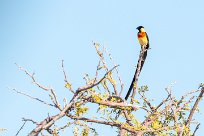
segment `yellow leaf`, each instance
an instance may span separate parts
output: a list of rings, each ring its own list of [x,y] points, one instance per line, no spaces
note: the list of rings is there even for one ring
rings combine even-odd
[[[109,72],[108,75],[108,77],[112,77],[112,72]]]
[[[135,82],[133,85],[133,89],[136,89],[137,88],[137,84]]]
[[[54,128],[53,132],[53,136],[59,136],[56,128],[55,130]]]
[[[139,104],[141,103],[137,100],[135,99],[134,99],[132,99],[133,102]]]
[[[155,129],[161,128],[162,126],[160,122],[159,121],[155,121],[152,123],[152,127]]]
[[[68,83],[66,83],[65,86],[66,88],[70,89],[72,84]]]
[[[184,132],[188,133],[190,131],[189,127],[185,126],[184,128]]]
[[[96,43],[95,44],[95,48],[98,50],[100,46],[100,44]]]
[[[87,107],[77,107],[76,110],[76,115],[79,116],[87,112],[89,108]]]

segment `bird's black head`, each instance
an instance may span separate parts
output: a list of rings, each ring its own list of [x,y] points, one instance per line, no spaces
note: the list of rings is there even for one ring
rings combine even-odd
[[[142,26],[138,26],[136,29],[140,30],[139,31],[143,28],[145,27]]]

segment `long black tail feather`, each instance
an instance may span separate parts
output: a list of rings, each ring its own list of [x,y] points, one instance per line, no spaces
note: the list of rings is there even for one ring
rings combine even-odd
[[[146,48],[143,54],[141,64],[138,63],[140,62],[138,59],[137,67],[133,78],[131,84],[127,93],[125,97],[125,100],[127,100],[130,94],[132,89],[133,89],[134,84],[136,75],[139,71],[140,73],[142,69],[146,58],[147,56],[147,52],[148,48]],[[140,64],[140,68],[139,70],[139,66]]]

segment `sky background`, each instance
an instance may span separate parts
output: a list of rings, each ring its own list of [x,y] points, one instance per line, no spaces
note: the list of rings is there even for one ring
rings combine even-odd
[[[125,84],[125,90],[127,90],[132,79],[140,50],[136,36],[137,32],[136,27],[140,25],[144,26],[149,36],[151,50],[148,51],[148,55],[139,80],[139,86],[144,85],[149,85],[151,99],[159,100],[166,95],[165,88],[169,85],[174,82],[173,93],[178,97],[189,91],[196,89],[203,80],[204,74],[203,52],[204,48],[203,42],[204,36],[204,4],[203,0],[177,0],[165,1],[161,0],[147,1],[142,1],[130,0],[125,2],[122,0],[105,0],[101,1],[89,0],[83,1],[75,0],[63,0],[59,1],[49,0],[0,0],[0,61],[1,65],[0,76],[0,103],[1,107],[0,116],[0,128],[6,128],[7,131],[0,133],[0,135],[10,136],[16,134],[22,124],[21,117],[30,118],[36,121],[40,121],[46,117],[48,113],[53,116],[58,111],[35,101],[31,100],[8,89],[13,88],[23,91],[33,96],[48,100],[46,93],[33,85],[28,77],[15,66],[14,62],[35,73],[38,81],[46,85],[50,85],[56,89],[60,99],[64,97],[62,92],[66,91],[64,87],[63,76],[61,69],[61,60],[64,58],[67,74],[75,89],[84,84],[82,76],[86,73],[94,74],[98,60],[96,53],[92,45],[92,41],[105,45],[111,53],[116,63],[120,64],[119,71],[122,79]],[[202,123],[204,122],[204,102],[202,101],[199,105],[201,109],[200,113],[196,114],[196,119]],[[19,135],[25,135],[35,127],[32,123],[28,123]],[[102,130],[100,125],[99,134],[102,135],[111,134],[116,135],[110,127]],[[200,135],[204,133],[204,124],[201,124],[197,134]],[[72,131],[67,131],[61,135],[71,135]],[[66,93],[68,99],[71,93]]]

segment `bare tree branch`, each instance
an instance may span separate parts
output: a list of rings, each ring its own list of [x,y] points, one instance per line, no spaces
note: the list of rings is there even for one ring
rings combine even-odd
[[[65,116],[66,113],[73,105],[81,95],[78,95],[78,94],[74,96],[68,105],[67,104],[65,108],[64,106],[64,109],[58,114],[51,117],[49,117],[45,119],[34,129],[29,133],[29,136],[37,136],[42,130],[46,130],[50,128],[55,122],[64,116]]]
[[[117,103],[119,102],[105,101],[104,100],[98,101],[93,99],[89,99],[87,100],[93,103],[96,103],[102,105],[109,106],[107,107],[122,109],[126,108],[130,108],[135,111],[135,110],[140,109],[132,104],[128,104],[125,102]]]

